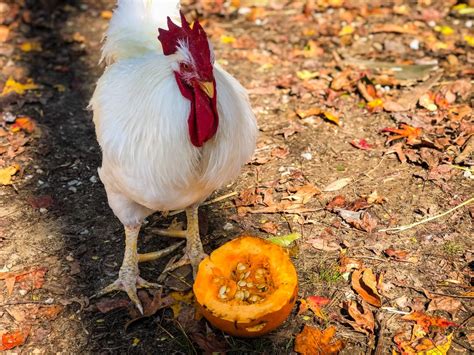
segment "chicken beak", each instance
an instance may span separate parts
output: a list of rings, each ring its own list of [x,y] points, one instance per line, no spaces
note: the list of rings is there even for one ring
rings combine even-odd
[[[214,83],[209,81],[207,82],[199,82],[199,85],[200,87],[209,98],[214,98],[215,91],[214,88]]]

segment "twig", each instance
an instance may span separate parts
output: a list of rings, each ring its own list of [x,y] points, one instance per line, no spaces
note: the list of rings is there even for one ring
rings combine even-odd
[[[200,206],[206,206],[215,203],[219,202],[226,199],[237,195],[238,193],[234,191],[234,192],[223,195],[211,200],[205,202]],[[183,210],[176,210],[178,211],[174,211],[168,214],[168,216],[173,216],[181,213],[185,211]]]
[[[413,228],[417,226],[431,221],[442,217],[449,214],[454,211],[471,203],[474,202],[474,197],[473,197],[468,200],[449,210],[442,213],[419,221],[408,225],[398,226],[398,227],[382,229],[377,232],[399,232],[407,230]]]
[[[431,294],[442,296],[456,298],[458,298],[473,299],[474,297],[472,296],[458,295],[448,294],[436,292],[429,291],[430,295]]]

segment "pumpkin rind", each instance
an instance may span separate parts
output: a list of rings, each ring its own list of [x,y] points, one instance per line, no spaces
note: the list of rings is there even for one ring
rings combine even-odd
[[[255,337],[270,332],[284,322],[291,312],[296,301],[298,288],[296,271],[287,253],[282,247],[255,237],[243,236],[229,242],[212,252],[210,256],[204,259],[200,264],[193,288],[197,303],[203,316],[213,325],[231,335],[245,337]],[[231,298],[235,293],[236,286],[235,275],[236,266],[244,261],[252,271],[262,265],[268,269],[269,284],[268,291],[261,291],[261,300],[252,303]],[[227,289],[231,297],[227,299],[218,296],[222,285],[228,285]]]

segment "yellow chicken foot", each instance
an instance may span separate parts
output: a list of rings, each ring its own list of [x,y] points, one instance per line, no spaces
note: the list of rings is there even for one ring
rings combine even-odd
[[[138,261],[144,261],[153,260],[150,256],[160,257],[168,254],[175,250],[179,245],[174,245],[162,251],[158,252],[139,255],[137,252],[137,242],[140,226],[125,226],[125,250],[123,262],[119,272],[119,276],[117,280],[97,293],[94,297],[100,297],[108,293],[115,291],[125,291],[129,297],[143,315],[143,308],[137,294],[137,289],[142,288],[155,288],[160,287],[160,285],[146,281],[139,276]]]
[[[185,251],[185,255],[178,261],[166,267],[163,273],[169,272],[174,270],[184,265],[191,264],[193,271],[193,275],[194,279],[198,270],[199,263],[208,255],[204,253],[202,244],[199,233],[198,209],[198,205],[196,205],[186,209],[187,223],[187,228],[185,232],[187,242]]]

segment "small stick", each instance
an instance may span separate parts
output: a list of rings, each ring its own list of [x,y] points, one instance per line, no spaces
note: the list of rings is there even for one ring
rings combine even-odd
[[[214,199],[205,202],[200,206],[206,206],[215,203],[219,202],[226,199],[237,195],[238,193],[234,191],[234,192],[224,195],[217,197]],[[168,214],[168,216],[173,216],[181,213],[185,211],[183,210],[176,210],[178,211],[174,211]]]
[[[405,225],[392,228],[388,228],[379,230],[379,232],[399,232],[407,230],[413,228],[417,226],[431,221],[442,217],[456,210],[473,202],[474,202],[474,197],[473,197],[468,200],[449,210],[442,213],[419,221],[408,225]]]

